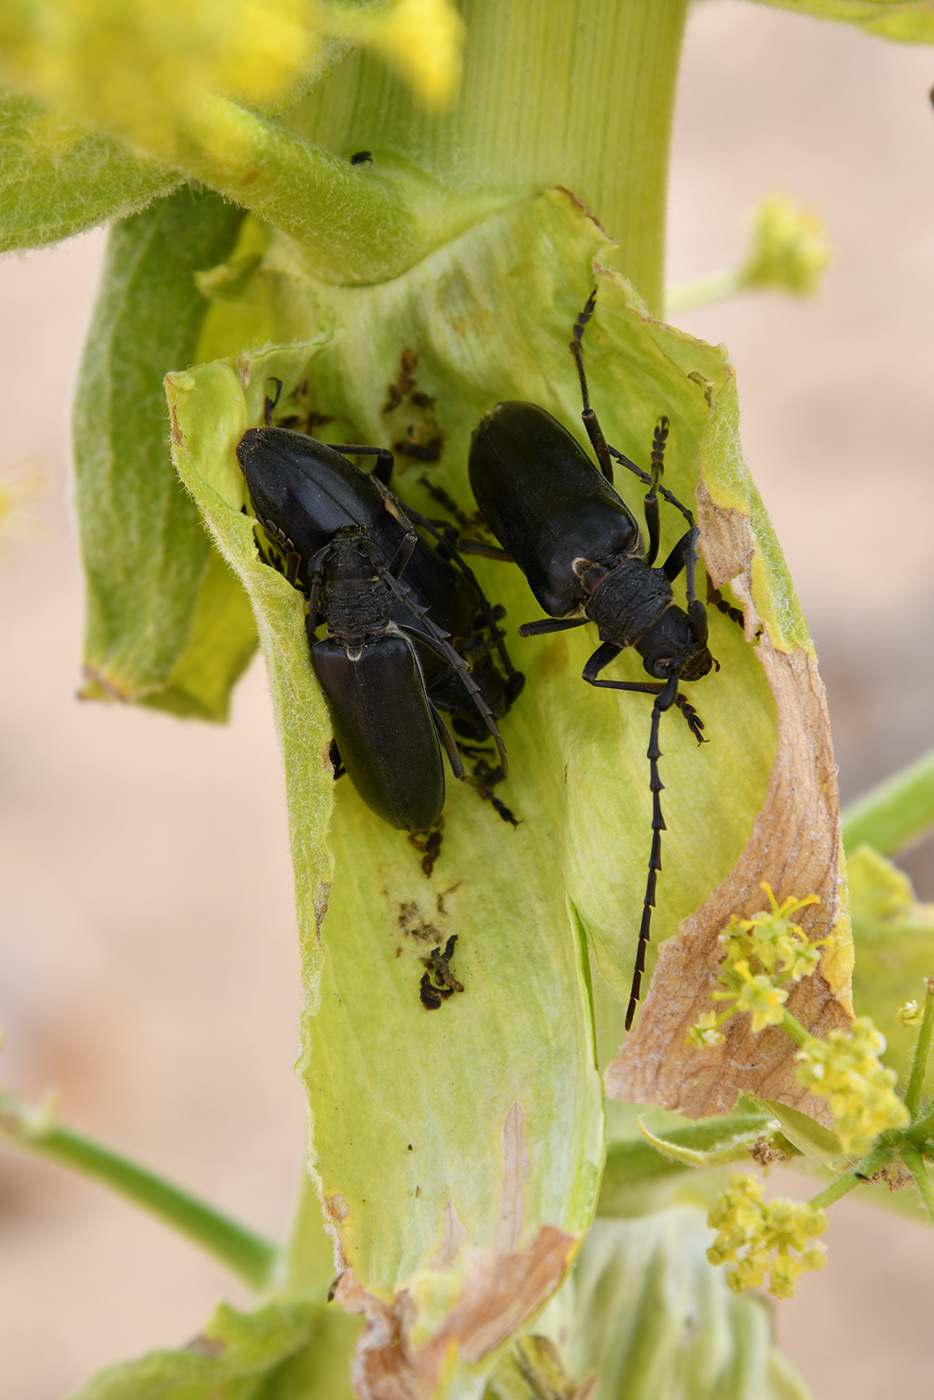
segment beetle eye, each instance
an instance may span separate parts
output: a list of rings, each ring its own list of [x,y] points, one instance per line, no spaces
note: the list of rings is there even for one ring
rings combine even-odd
[[[657,679],[667,680],[671,673],[675,658],[671,653],[666,651],[656,650],[643,657],[645,667],[649,674]]]

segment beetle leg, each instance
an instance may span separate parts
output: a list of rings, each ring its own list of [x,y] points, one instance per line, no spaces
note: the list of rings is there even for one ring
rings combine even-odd
[[[515,694],[519,693],[524,683],[524,677],[513,665],[504,641],[504,634],[497,626],[496,609],[491,605],[474,573],[459,555],[460,544],[452,527],[445,522],[434,522],[408,507],[410,518],[436,540],[438,553],[459,570],[476,592],[482,612],[505,670],[507,684],[515,689]],[[511,562],[511,556],[502,556]]]
[[[616,683],[597,680],[598,674],[617,657],[623,648],[617,644],[610,642],[603,642],[588,660],[582,674],[584,680],[593,685],[611,688],[616,688]]]
[[[515,563],[512,555],[498,547],[465,537],[459,537],[457,541],[457,548],[460,553],[467,553],[501,562]]]
[[[276,386],[276,391],[275,398],[271,399],[266,395],[264,402],[263,420],[266,427],[271,426],[271,416],[280,399],[283,387],[283,381],[278,378],[273,378],[272,381]]]
[[[677,542],[662,566],[662,570],[669,582],[673,582],[682,570],[686,570],[686,592],[689,612],[696,597],[695,574],[698,557],[696,544],[698,532],[696,525],[691,527]]]
[[[440,740],[449,760],[454,776],[459,779],[464,779],[465,771],[454,740],[433,702],[428,700],[429,709]]]
[[[664,467],[664,454],[669,428],[669,420],[663,415],[657,422],[654,435],[651,458],[650,488],[644,500],[644,512],[649,538],[649,548],[645,561],[650,568],[654,564],[658,554],[660,539],[658,491]]]
[[[393,453],[388,450],[372,446],[347,444],[342,445],[334,444],[328,444],[336,451],[345,456],[375,456],[377,460],[371,475],[385,486],[388,486],[394,463]]]
[[[418,540],[417,535],[414,530],[406,534],[401,541],[389,566],[389,572],[395,580],[400,578],[411,557]]]
[[[539,635],[561,631],[585,625],[588,620],[585,616],[580,618],[562,619],[545,618],[521,625],[519,629],[519,634],[524,637]]]
[[[652,486],[652,474],[644,471],[612,445],[608,445],[608,450],[612,458],[624,466],[640,479],[645,485]],[[659,483],[658,492],[664,499],[681,513],[692,528],[695,524],[693,513],[667,488]]]
[[[698,557],[696,545],[698,531],[695,525],[682,536],[676,544],[662,567],[667,579],[672,582],[684,568],[686,572],[686,587],[687,609],[698,643],[702,644],[706,643],[708,632],[708,620],[705,606],[696,596],[696,585],[695,580]]]
[[[612,485],[614,476],[610,451],[595,412],[591,406],[582,355],[582,336],[594,310],[597,293],[595,288],[574,325],[570,348],[578,373],[583,404],[582,419],[604,476]]]
[[[420,641],[438,654],[455,670],[496,744],[504,774],[508,771],[508,762],[502,737],[491,710],[478,686],[471,676],[463,659],[445,640],[445,634],[433,624],[426,615],[419,618],[426,631],[400,626],[400,630]]]
[[[744,614],[742,610],[728,603],[724,597],[720,589],[714,587],[708,577],[707,584],[707,604],[713,606],[740,626],[744,628]]]

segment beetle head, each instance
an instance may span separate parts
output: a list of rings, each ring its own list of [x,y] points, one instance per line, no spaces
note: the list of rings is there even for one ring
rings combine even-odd
[[[674,605],[666,609],[637,641],[636,648],[642,657],[646,671],[653,678],[664,681],[675,675],[686,681],[698,680],[708,674],[714,664],[706,643],[707,631],[705,611],[702,604],[696,601],[689,613]]]

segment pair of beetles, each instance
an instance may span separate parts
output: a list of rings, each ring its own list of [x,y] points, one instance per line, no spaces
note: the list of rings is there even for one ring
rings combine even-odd
[[[596,301],[594,292],[575,323],[570,347],[580,380],[584,421],[598,467],[569,432],[542,408],[528,402],[502,402],[486,414],[472,436],[468,476],[481,515],[502,548],[457,538],[452,528],[411,511],[388,489],[394,458],[386,449],[356,444],[332,446],[288,429],[271,426],[247,430],[236,448],[254,510],[271,549],[259,552],[308,598],[307,627],[312,665],[328,704],[340,763],[371,810],[399,830],[419,831],[435,824],[444,804],[443,748],[457,777],[465,776],[458,745],[439,712],[447,710],[461,738],[493,737],[505,772],[507,758],[497,722],[520,694],[524,678],[511,662],[498,624],[504,612],[489,603],[462,556],[467,551],[517,563],[547,617],[519,628],[525,637],[595,623],[601,643],[583,668],[583,679],[594,686],[654,694],[648,753],[653,801],[652,842],[639,942],[626,1025],[630,1026],[640,991],[661,851],[659,718],[676,705],[699,743],[704,724],[680,690],[680,682],[701,679],[711,668],[705,605],[694,595],[698,532],[692,513],[661,484],[668,421],[662,417],[656,428],[648,473],[607,443],[589,399],[581,342]],[[613,461],[633,472],[648,489],[643,504],[648,541],[613,485]],[[658,568],[660,495],[684,516],[687,529]],[[651,682],[614,681],[601,673],[628,646],[638,650]],[[671,583],[686,574],[686,610],[675,604]],[[364,472],[347,459],[375,456],[373,472]]]

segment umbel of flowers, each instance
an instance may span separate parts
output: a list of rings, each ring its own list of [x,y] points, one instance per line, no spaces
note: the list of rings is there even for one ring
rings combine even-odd
[[[801,1274],[824,1267],[825,1248],[815,1242],[828,1225],[824,1207],[866,1178],[891,1171],[896,1155],[909,1171],[930,1210],[934,1203],[925,1165],[929,1111],[920,1112],[920,1094],[934,1020],[930,987],[923,1010],[912,1002],[899,1013],[902,1023],[919,1026],[918,1052],[904,1101],[896,1091],[896,1072],[880,1062],[887,1042],[869,1018],[857,1018],[847,1030],[833,1030],[825,1040],[810,1034],[785,1007],[791,985],[814,973],[830,937],[811,944],[792,916],[818,899],[787,897],[780,905],[768,884],[762,884],[771,907],[743,920],[734,915],[720,936],[725,954],[712,998],[722,1009],[704,1014],[689,1030],[688,1043],[700,1050],[723,1041],[722,1027],[733,1015],[749,1014],[753,1033],[778,1025],[797,1044],[798,1082],[829,1103],[841,1159],[859,1159],[828,1188],[806,1204],[783,1199],[764,1202],[762,1185],[744,1174],[734,1175],[709,1216],[708,1225],[719,1232],[707,1255],[713,1264],[730,1264],[729,1285],[737,1292],[768,1282],[769,1291],[778,1297],[790,1297]]]

